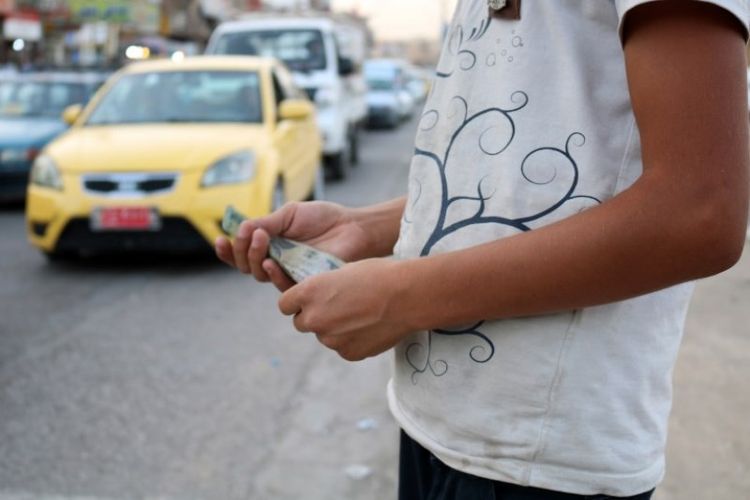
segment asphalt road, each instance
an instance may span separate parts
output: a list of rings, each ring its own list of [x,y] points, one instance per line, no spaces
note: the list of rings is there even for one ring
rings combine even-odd
[[[318,346],[312,337],[295,333],[289,321],[276,312],[276,293],[210,259],[124,258],[52,266],[25,242],[22,209],[5,207],[0,211],[0,500],[127,499],[245,499],[384,500],[394,497],[397,460],[397,430],[387,411],[384,389],[392,359],[386,356],[351,365]],[[689,318],[684,346],[675,375],[675,402],[670,435],[667,478],[655,497],[660,500],[734,500],[750,496],[750,394],[744,385],[750,375],[750,255],[733,270],[699,284]],[[411,122],[396,132],[370,132],[363,141],[362,164],[343,182],[328,187],[328,199],[352,205],[363,205],[403,194],[415,125]]]

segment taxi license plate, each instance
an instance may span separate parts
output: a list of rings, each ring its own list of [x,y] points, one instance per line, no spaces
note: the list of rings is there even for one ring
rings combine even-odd
[[[161,220],[156,208],[150,207],[103,207],[94,209],[90,218],[90,226],[93,231],[158,231],[161,227]]]

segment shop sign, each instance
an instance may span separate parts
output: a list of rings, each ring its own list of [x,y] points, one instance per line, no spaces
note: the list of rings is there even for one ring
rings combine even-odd
[[[132,2],[111,0],[70,0],[70,9],[73,15],[78,21],[83,22],[104,21],[112,23],[124,23],[131,20],[131,6]]]
[[[3,25],[3,37],[8,40],[22,39],[29,41],[38,41],[42,39],[42,27],[40,19],[28,16],[22,17],[7,17]]]
[[[70,10],[74,18],[81,24],[102,21],[111,24],[120,24],[132,26],[145,33],[154,33],[158,32],[160,17],[160,5],[152,0],[133,0],[129,1],[115,0],[70,0]]]

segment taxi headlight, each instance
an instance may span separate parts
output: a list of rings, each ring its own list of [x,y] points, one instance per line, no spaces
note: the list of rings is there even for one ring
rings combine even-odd
[[[59,190],[63,189],[62,179],[59,170],[54,161],[51,157],[44,155],[39,155],[34,161],[30,175],[30,182],[35,185]]]
[[[218,185],[238,183],[250,180],[255,176],[255,155],[250,151],[241,151],[224,158],[218,161],[208,168],[204,175],[201,183],[202,187],[209,187]]]

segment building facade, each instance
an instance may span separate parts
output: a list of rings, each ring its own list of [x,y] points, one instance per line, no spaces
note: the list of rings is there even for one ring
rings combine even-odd
[[[217,23],[232,17],[241,11],[258,7],[259,0],[0,0],[0,18],[2,38],[0,49],[0,66],[12,64],[19,68],[48,66],[81,67],[110,67],[119,65],[128,46],[132,44],[143,44],[150,47],[152,54],[165,55],[176,47],[191,47],[190,52],[199,52]]]

